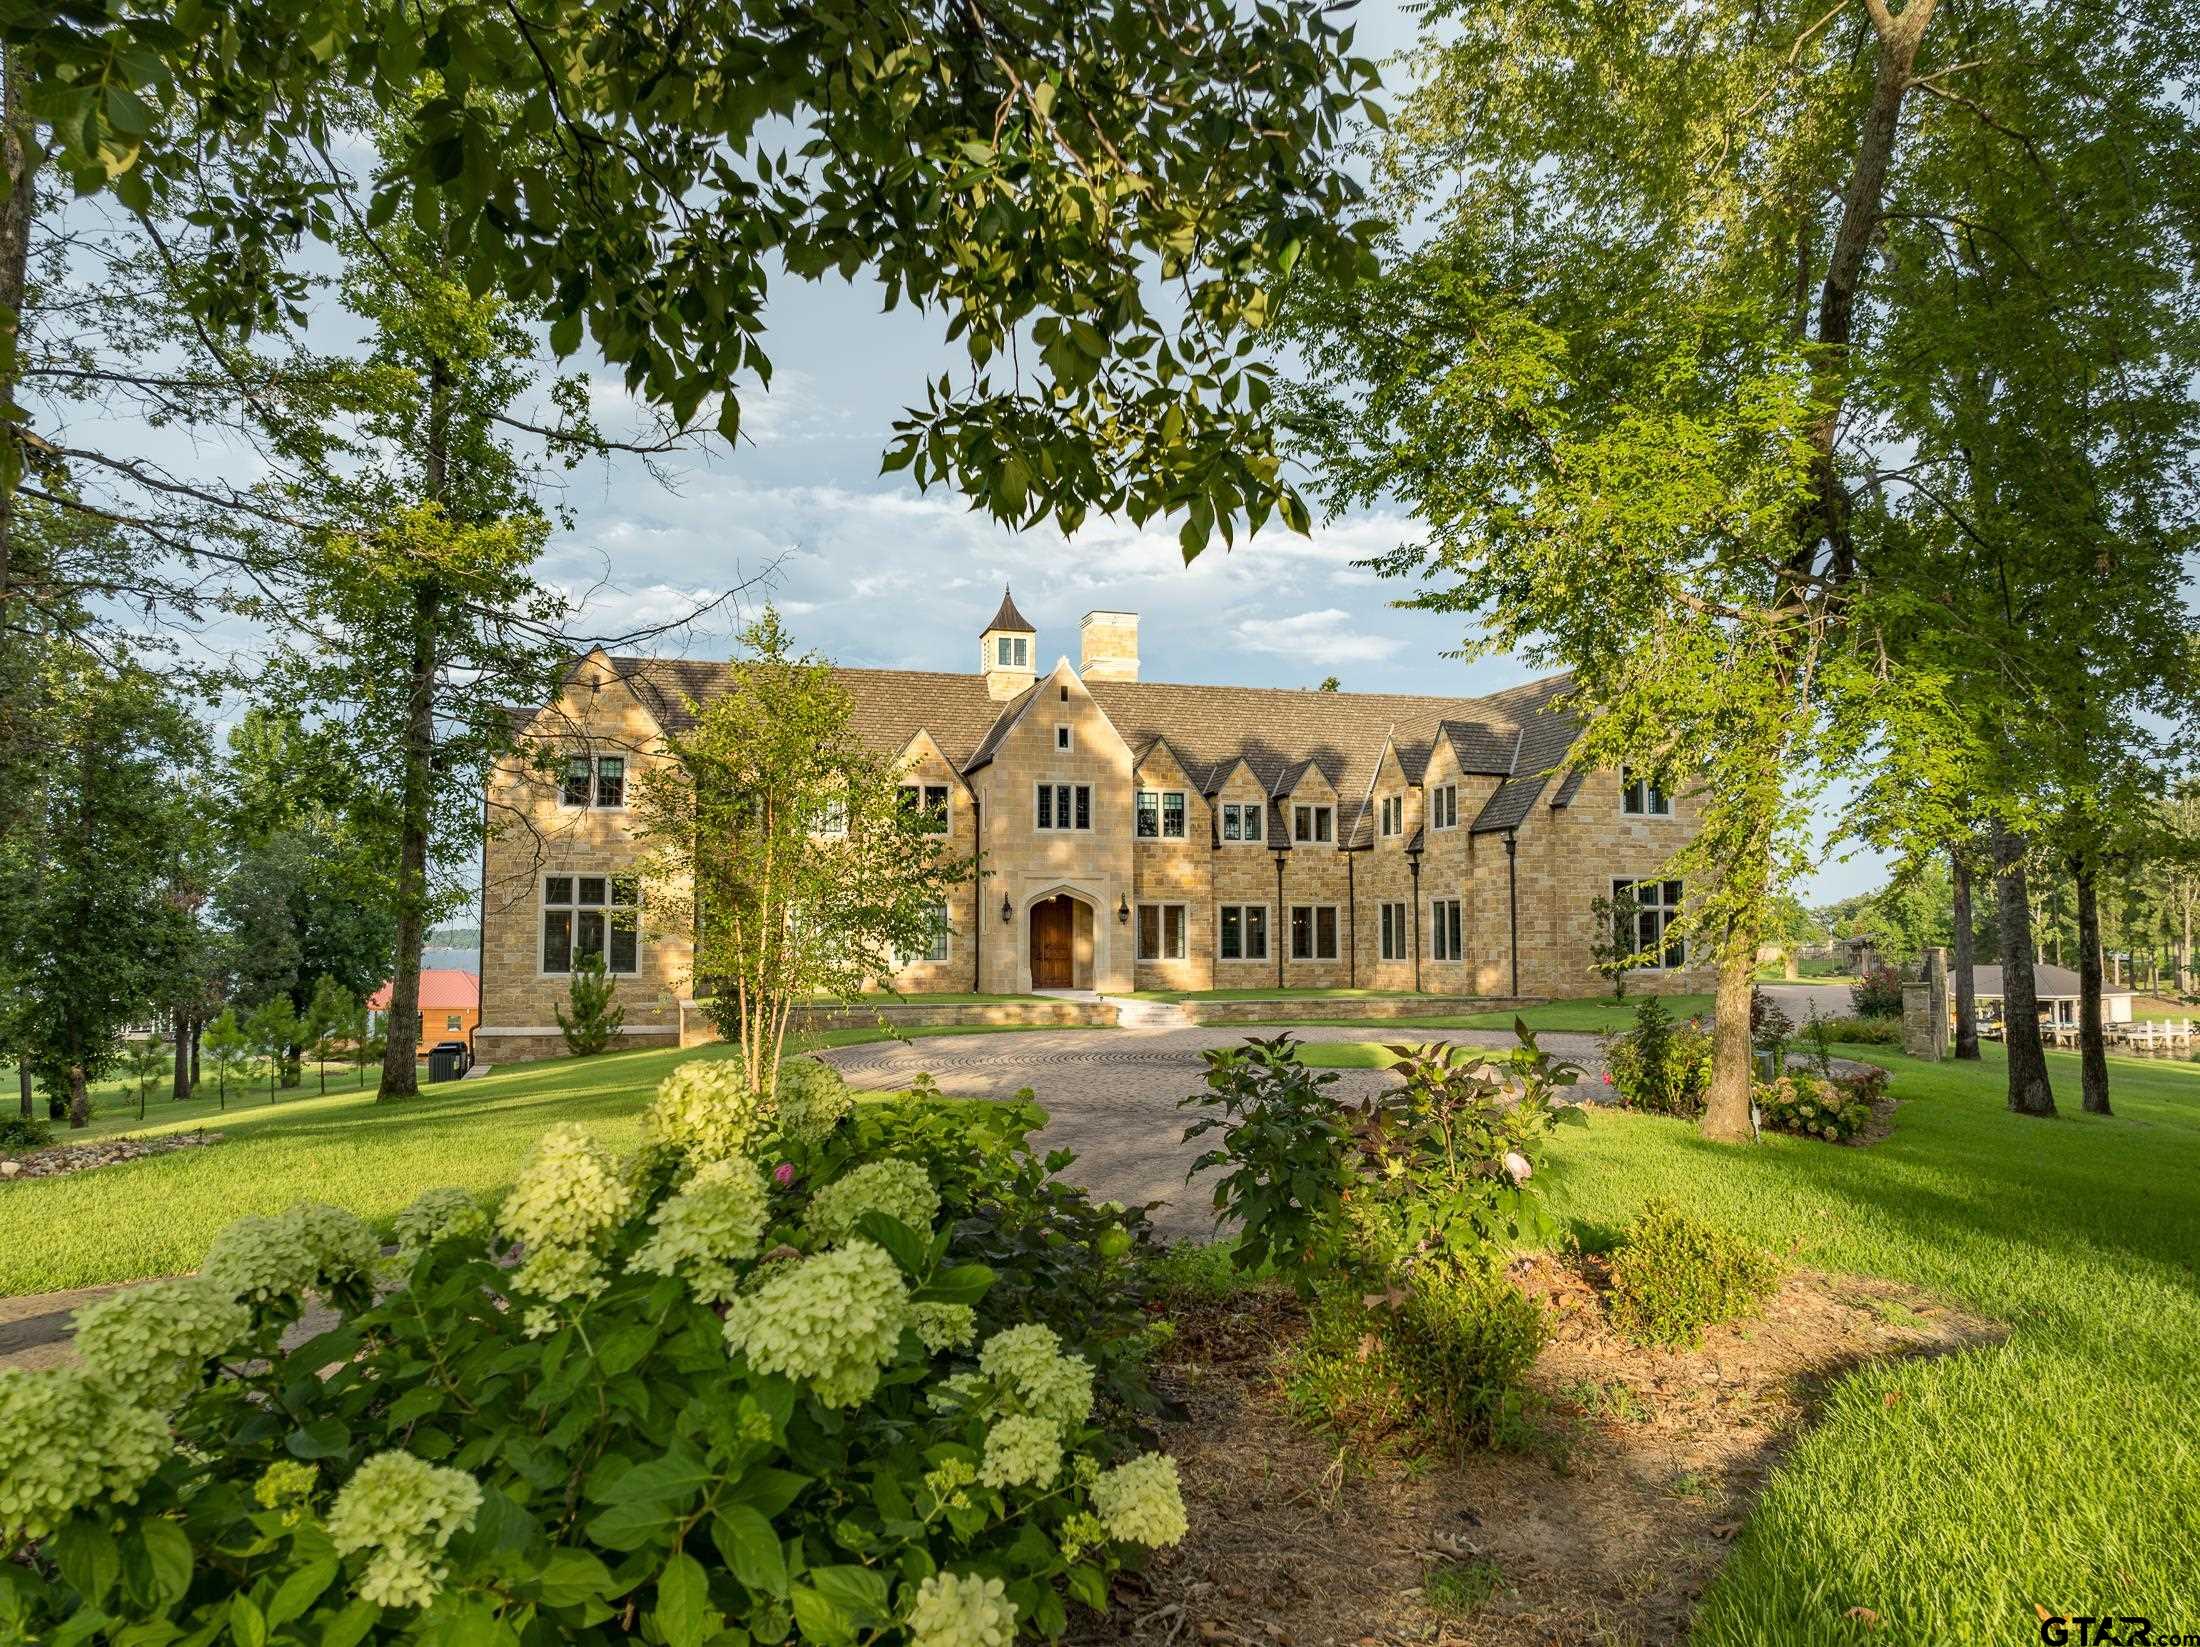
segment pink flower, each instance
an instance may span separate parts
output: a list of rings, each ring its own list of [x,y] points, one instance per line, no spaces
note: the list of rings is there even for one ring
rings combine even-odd
[[[795,1179],[795,1170],[792,1162],[782,1162],[775,1167],[772,1175],[776,1184],[783,1188],[790,1186]]]
[[[1532,1167],[1529,1161],[1519,1152],[1507,1152],[1502,1158],[1502,1163],[1516,1185],[1524,1183],[1532,1174]]]
[[[1605,1072],[1601,1077],[1603,1086],[1612,1086],[1613,1080],[1609,1072]]]

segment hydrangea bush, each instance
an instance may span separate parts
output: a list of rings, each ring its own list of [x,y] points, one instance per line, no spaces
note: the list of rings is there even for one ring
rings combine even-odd
[[[1872,1099],[1838,1083],[1792,1072],[1775,1081],[1756,1083],[1752,1092],[1763,1128],[1834,1142],[1845,1142],[1856,1136],[1873,1117]]]
[[[1028,1148],[1029,1106],[867,1105],[856,1111],[824,1081],[763,1107],[701,1059],[669,1077],[646,1119],[644,1148],[618,1160],[572,1125],[551,1130],[493,1214],[456,1190],[432,1190],[401,1215],[390,1260],[362,1221],[328,1206],[245,1220],[217,1238],[201,1276],[135,1290],[79,1314],[84,1371],[0,1372],[0,1554],[0,1639],[212,1643],[508,1642],[809,1643],[972,1647],[1064,1632],[1072,1603],[1104,1609],[1113,1573],[1186,1532],[1174,1461],[1136,1449],[1128,1430],[1151,1344],[1131,1264],[1144,1238],[1143,1215],[1093,1207]],[[314,1297],[334,1308],[336,1325],[286,1350],[280,1341]]]

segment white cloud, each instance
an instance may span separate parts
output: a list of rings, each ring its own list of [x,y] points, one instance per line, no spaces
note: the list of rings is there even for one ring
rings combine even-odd
[[[1252,617],[1236,621],[1230,632],[1236,644],[1246,650],[1294,658],[1311,664],[1330,665],[1382,662],[1396,655],[1406,644],[1401,638],[1369,632],[1347,611],[1335,607],[1278,617]]]

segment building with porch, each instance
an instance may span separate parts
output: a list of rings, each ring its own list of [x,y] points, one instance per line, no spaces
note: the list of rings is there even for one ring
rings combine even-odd
[[[1635,888],[1643,945],[1661,964],[1633,978],[1636,988],[1707,988],[1709,976],[1667,931],[1686,890],[1663,871],[1694,833],[1693,798],[1641,779],[1570,764],[1577,725],[1558,705],[1569,678],[1552,676],[1480,698],[1169,684],[1141,681],[1136,614],[1094,610],[1081,623],[1077,656],[1041,669],[1038,634],[1005,591],[970,673],[840,668],[861,735],[899,760],[915,802],[936,818],[950,851],[980,866],[942,912],[940,939],[889,981],[898,991],[1021,992],[1353,987],[1496,998],[1591,992],[1592,901],[1622,885]],[[621,984],[626,1036],[641,1045],[674,1040],[690,983],[682,935],[653,929],[629,873],[640,852],[625,823],[630,780],[728,684],[725,664],[596,654],[577,662],[558,701],[524,717],[526,735],[568,751],[557,782],[515,765],[497,774],[488,812],[522,826],[491,831],[484,850],[482,1015],[477,1056],[500,1061],[561,1051],[554,1015],[579,956],[599,951]]]

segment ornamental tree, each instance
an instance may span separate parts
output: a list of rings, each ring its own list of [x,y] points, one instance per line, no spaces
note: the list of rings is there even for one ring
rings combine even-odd
[[[853,703],[821,657],[797,653],[770,606],[739,637],[745,655],[732,663],[726,692],[706,706],[690,706],[696,725],[665,740],[671,760],[645,768],[634,789],[635,832],[645,849],[640,878],[654,930],[695,934],[691,973],[696,995],[725,1039],[737,1043],[754,1094],[773,1093],[789,1018],[802,1003],[815,998],[849,999],[891,977],[906,956],[922,954],[932,944],[949,892],[969,875],[969,865],[951,858],[926,815],[906,802],[898,768],[864,744],[853,724]]]

